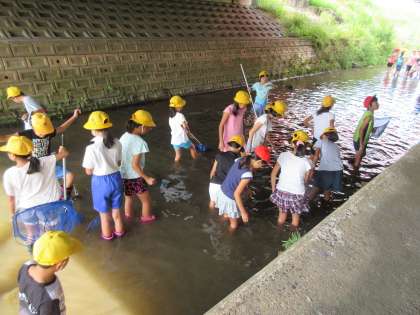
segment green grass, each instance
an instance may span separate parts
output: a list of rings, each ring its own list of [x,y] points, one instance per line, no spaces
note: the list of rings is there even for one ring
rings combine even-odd
[[[283,248],[286,250],[289,248],[299,240],[300,240],[301,236],[299,232],[292,232],[292,233],[288,240],[282,241]]]
[[[319,61],[315,70],[344,69],[354,66],[363,66],[380,64],[385,62],[387,56],[394,46],[394,31],[391,23],[380,15],[369,0],[360,0],[356,1],[348,0],[310,0],[310,6],[315,13],[315,17],[297,12],[288,10],[281,0],[258,0],[257,4],[259,8],[274,15],[284,27],[287,36],[309,39],[313,44]]]

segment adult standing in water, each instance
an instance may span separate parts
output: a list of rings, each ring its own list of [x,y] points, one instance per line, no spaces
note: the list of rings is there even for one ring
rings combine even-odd
[[[229,105],[224,109],[222,118],[219,124],[219,145],[218,147],[221,152],[225,152],[228,151],[229,147],[228,143],[233,136],[244,136],[243,133],[244,116],[247,107],[251,102],[249,93],[240,89],[235,95],[234,99],[234,103]]]
[[[269,91],[273,88],[273,84],[269,81],[269,75],[267,71],[263,70],[259,73],[259,82],[254,83],[251,88],[254,91],[256,91],[256,95],[254,105],[257,116],[258,117],[264,114],[264,109],[268,102],[268,95]]]
[[[304,124],[307,128],[311,126],[311,121],[313,121],[313,143],[319,140],[324,130],[329,127],[334,129],[335,115],[330,111],[335,103],[335,99],[329,95],[323,98],[322,105],[315,113],[309,116],[304,119]]]

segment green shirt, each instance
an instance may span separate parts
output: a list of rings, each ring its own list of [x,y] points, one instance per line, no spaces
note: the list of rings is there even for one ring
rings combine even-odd
[[[353,138],[354,142],[358,142],[360,141],[360,137],[361,129],[366,118],[370,119],[369,120],[368,126],[366,132],[365,131],[364,145],[366,146],[368,142],[374,126],[374,116],[372,111],[367,110],[364,113],[360,120],[359,119],[358,125],[354,133]]]

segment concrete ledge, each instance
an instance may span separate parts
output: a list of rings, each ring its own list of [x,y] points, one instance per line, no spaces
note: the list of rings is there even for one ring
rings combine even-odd
[[[206,313],[210,315],[219,314],[420,314],[420,145],[416,145],[402,158],[352,196],[349,200],[312,230],[290,249],[280,255],[264,268]]]

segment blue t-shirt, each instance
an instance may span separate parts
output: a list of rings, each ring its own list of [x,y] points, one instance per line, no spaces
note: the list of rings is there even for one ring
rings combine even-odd
[[[257,104],[261,104],[265,105],[265,104],[267,101],[269,91],[273,88],[273,86],[271,82],[267,82],[266,84],[262,84],[259,82],[257,82],[252,85],[252,90],[256,91],[256,95],[255,102]]]
[[[234,193],[239,184],[242,179],[252,179],[253,177],[252,173],[249,168],[244,167],[240,169],[240,164],[239,164],[242,159],[243,158],[238,158],[235,162],[230,169],[221,187],[222,192],[228,197],[232,199],[234,199]]]
[[[144,153],[148,153],[149,151],[147,143],[143,139],[142,137],[126,132],[121,136],[120,141],[122,145],[122,157],[120,170],[122,178],[127,179],[131,179],[140,178],[139,174],[134,171],[132,167],[132,162],[133,156],[141,154],[140,163],[141,168],[144,169],[145,165],[145,157]]]

